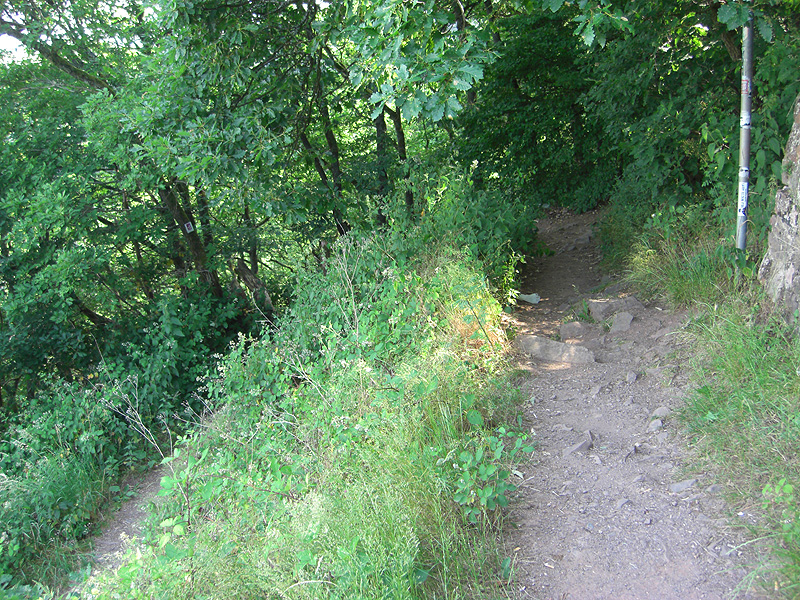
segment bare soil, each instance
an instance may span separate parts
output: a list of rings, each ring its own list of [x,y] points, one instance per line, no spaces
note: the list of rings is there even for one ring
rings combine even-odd
[[[507,319],[506,327],[517,334],[517,344],[529,333],[583,346],[594,353],[595,362],[584,364],[544,362],[520,352],[515,359],[528,374],[519,384],[529,399],[525,419],[538,443],[508,522],[507,554],[513,557],[517,577],[514,592],[518,597],[545,600],[636,600],[753,599],[769,597],[747,576],[758,563],[757,548],[748,542],[743,524],[758,517],[726,503],[727,486],[712,473],[690,471],[690,440],[675,417],[692,387],[683,359],[691,349],[681,347],[680,332],[691,316],[656,302],[642,305],[623,287],[598,272],[599,254],[593,232],[599,213],[573,215],[560,210],[539,221],[539,236],[555,254],[529,260],[522,278],[521,293],[538,293],[542,299],[538,305],[521,304]],[[587,322],[585,300],[621,301],[617,306],[634,317],[630,324],[609,329],[614,313],[604,322]],[[563,323],[576,320],[576,313],[584,317],[572,332],[560,329]],[[661,423],[653,423],[657,411]]]
[[[119,567],[126,550],[140,540],[145,522],[161,488],[160,481],[165,472],[162,465],[141,474],[131,476],[124,486],[132,491],[132,496],[123,502],[115,512],[111,514],[98,535],[92,541],[92,571],[94,575],[107,570],[112,571]]]

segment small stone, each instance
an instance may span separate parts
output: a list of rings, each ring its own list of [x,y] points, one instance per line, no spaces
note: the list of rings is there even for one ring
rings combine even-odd
[[[611,305],[611,301],[603,299],[592,299],[587,301],[588,310],[591,317],[598,321],[602,321],[605,317],[606,313]]]
[[[645,308],[643,304],[634,296],[628,296],[620,300],[622,306],[626,310],[639,310]]]
[[[705,490],[709,494],[715,495],[724,492],[724,486],[720,484],[712,484]]]
[[[665,431],[662,432],[656,435],[656,440],[658,444],[662,446],[668,442],[669,438],[669,433]]]
[[[541,299],[539,294],[533,293],[531,294],[518,294],[517,298],[530,304],[534,304],[534,305],[539,303]]]
[[[584,438],[579,442],[568,448],[562,449],[562,457],[564,458],[576,452],[580,452],[587,451],[593,447],[593,437],[590,431],[586,431],[584,434]]]
[[[698,480],[694,478],[671,484],[669,487],[669,491],[673,493],[681,493],[689,489],[696,484]]]
[[[654,419],[650,421],[650,422],[647,428],[647,433],[652,433],[663,429],[664,425],[662,419]]]
[[[632,480],[632,483],[641,483],[645,481],[646,479],[645,475],[641,474],[637,476]]]
[[[630,504],[631,502],[630,500],[626,498],[622,498],[617,501],[615,505],[616,510],[620,509],[627,504]]]
[[[672,411],[668,407],[662,406],[654,410],[650,418],[655,418],[662,419],[670,415]]]
[[[600,393],[602,388],[598,385],[591,388],[590,393],[591,398],[596,398]]]
[[[616,333],[628,331],[634,318],[632,314],[628,312],[622,312],[614,315],[609,333]]]
[[[628,371],[626,375],[626,381],[628,384],[632,384],[636,382],[638,375],[633,371]]]
[[[646,525],[650,525],[652,524],[652,520],[651,518],[647,518],[643,520],[643,524]]]

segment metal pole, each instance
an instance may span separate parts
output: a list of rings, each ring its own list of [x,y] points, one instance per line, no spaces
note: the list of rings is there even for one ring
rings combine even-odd
[[[743,48],[742,57],[740,129],[739,175],[738,180],[738,201],[736,239],[736,245],[738,249],[745,250],[746,246],[748,205],[750,170],[751,113],[752,95],[753,61],[753,41],[754,33],[752,11],[748,22],[744,25],[742,41]]]

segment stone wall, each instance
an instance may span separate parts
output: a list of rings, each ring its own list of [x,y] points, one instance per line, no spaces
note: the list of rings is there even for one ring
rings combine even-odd
[[[800,307],[800,96],[797,97],[794,108],[794,124],[785,151],[783,166],[783,186],[776,194],[775,210],[770,222],[770,231],[768,239],[768,250],[759,270],[759,277],[765,286],[767,292],[777,306],[790,319]]]

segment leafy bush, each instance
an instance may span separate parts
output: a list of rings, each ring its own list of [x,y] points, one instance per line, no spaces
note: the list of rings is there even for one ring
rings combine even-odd
[[[486,384],[486,374],[501,364],[498,352],[502,342],[495,321],[501,309],[465,255],[437,244],[424,253],[404,252],[400,237],[350,237],[334,245],[324,271],[299,275],[295,303],[278,330],[259,340],[242,338],[204,384],[218,413],[179,443],[179,457],[169,460],[161,491],[168,498],[153,526],[152,544],[120,569],[119,580],[98,589],[101,598],[123,585],[135,595],[262,597],[291,590],[302,598],[382,598],[465,597],[473,592],[485,596],[503,560],[486,533],[514,491],[512,464],[520,451],[530,451],[523,436],[502,428],[514,411],[516,391],[503,379]],[[497,560],[472,561],[476,548]]]
[[[158,445],[165,428],[182,428],[174,416],[184,402],[188,403],[208,365],[210,351],[226,328],[226,318],[233,318],[234,310],[215,310],[207,303],[183,304],[163,300],[157,313],[138,339],[123,344],[125,353],[110,356],[81,382],[54,382],[43,388],[6,422],[0,467],[7,478],[0,490],[1,522],[0,575],[6,582],[31,582],[45,561],[70,561],[67,550],[89,534],[99,509],[113,495],[112,486],[123,473],[144,463]],[[213,314],[219,320],[209,334],[208,322]]]
[[[516,274],[516,268],[524,254],[532,250],[535,243],[534,221],[541,212],[541,206],[504,193],[497,188],[481,190],[474,187],[471,174],[446,167],[430,171],[426,174],[416,173],[412,178],[422,213],[418,223],[404,223],[402,218],[398,216],[395,230],[411,231],[400,244],[407,255],[426,255],[428,247],[444,245],[467,251],[470,257],[480,262],[480,272],[485,273],[492,285],[495,296],[502,304],[509,301]]]

